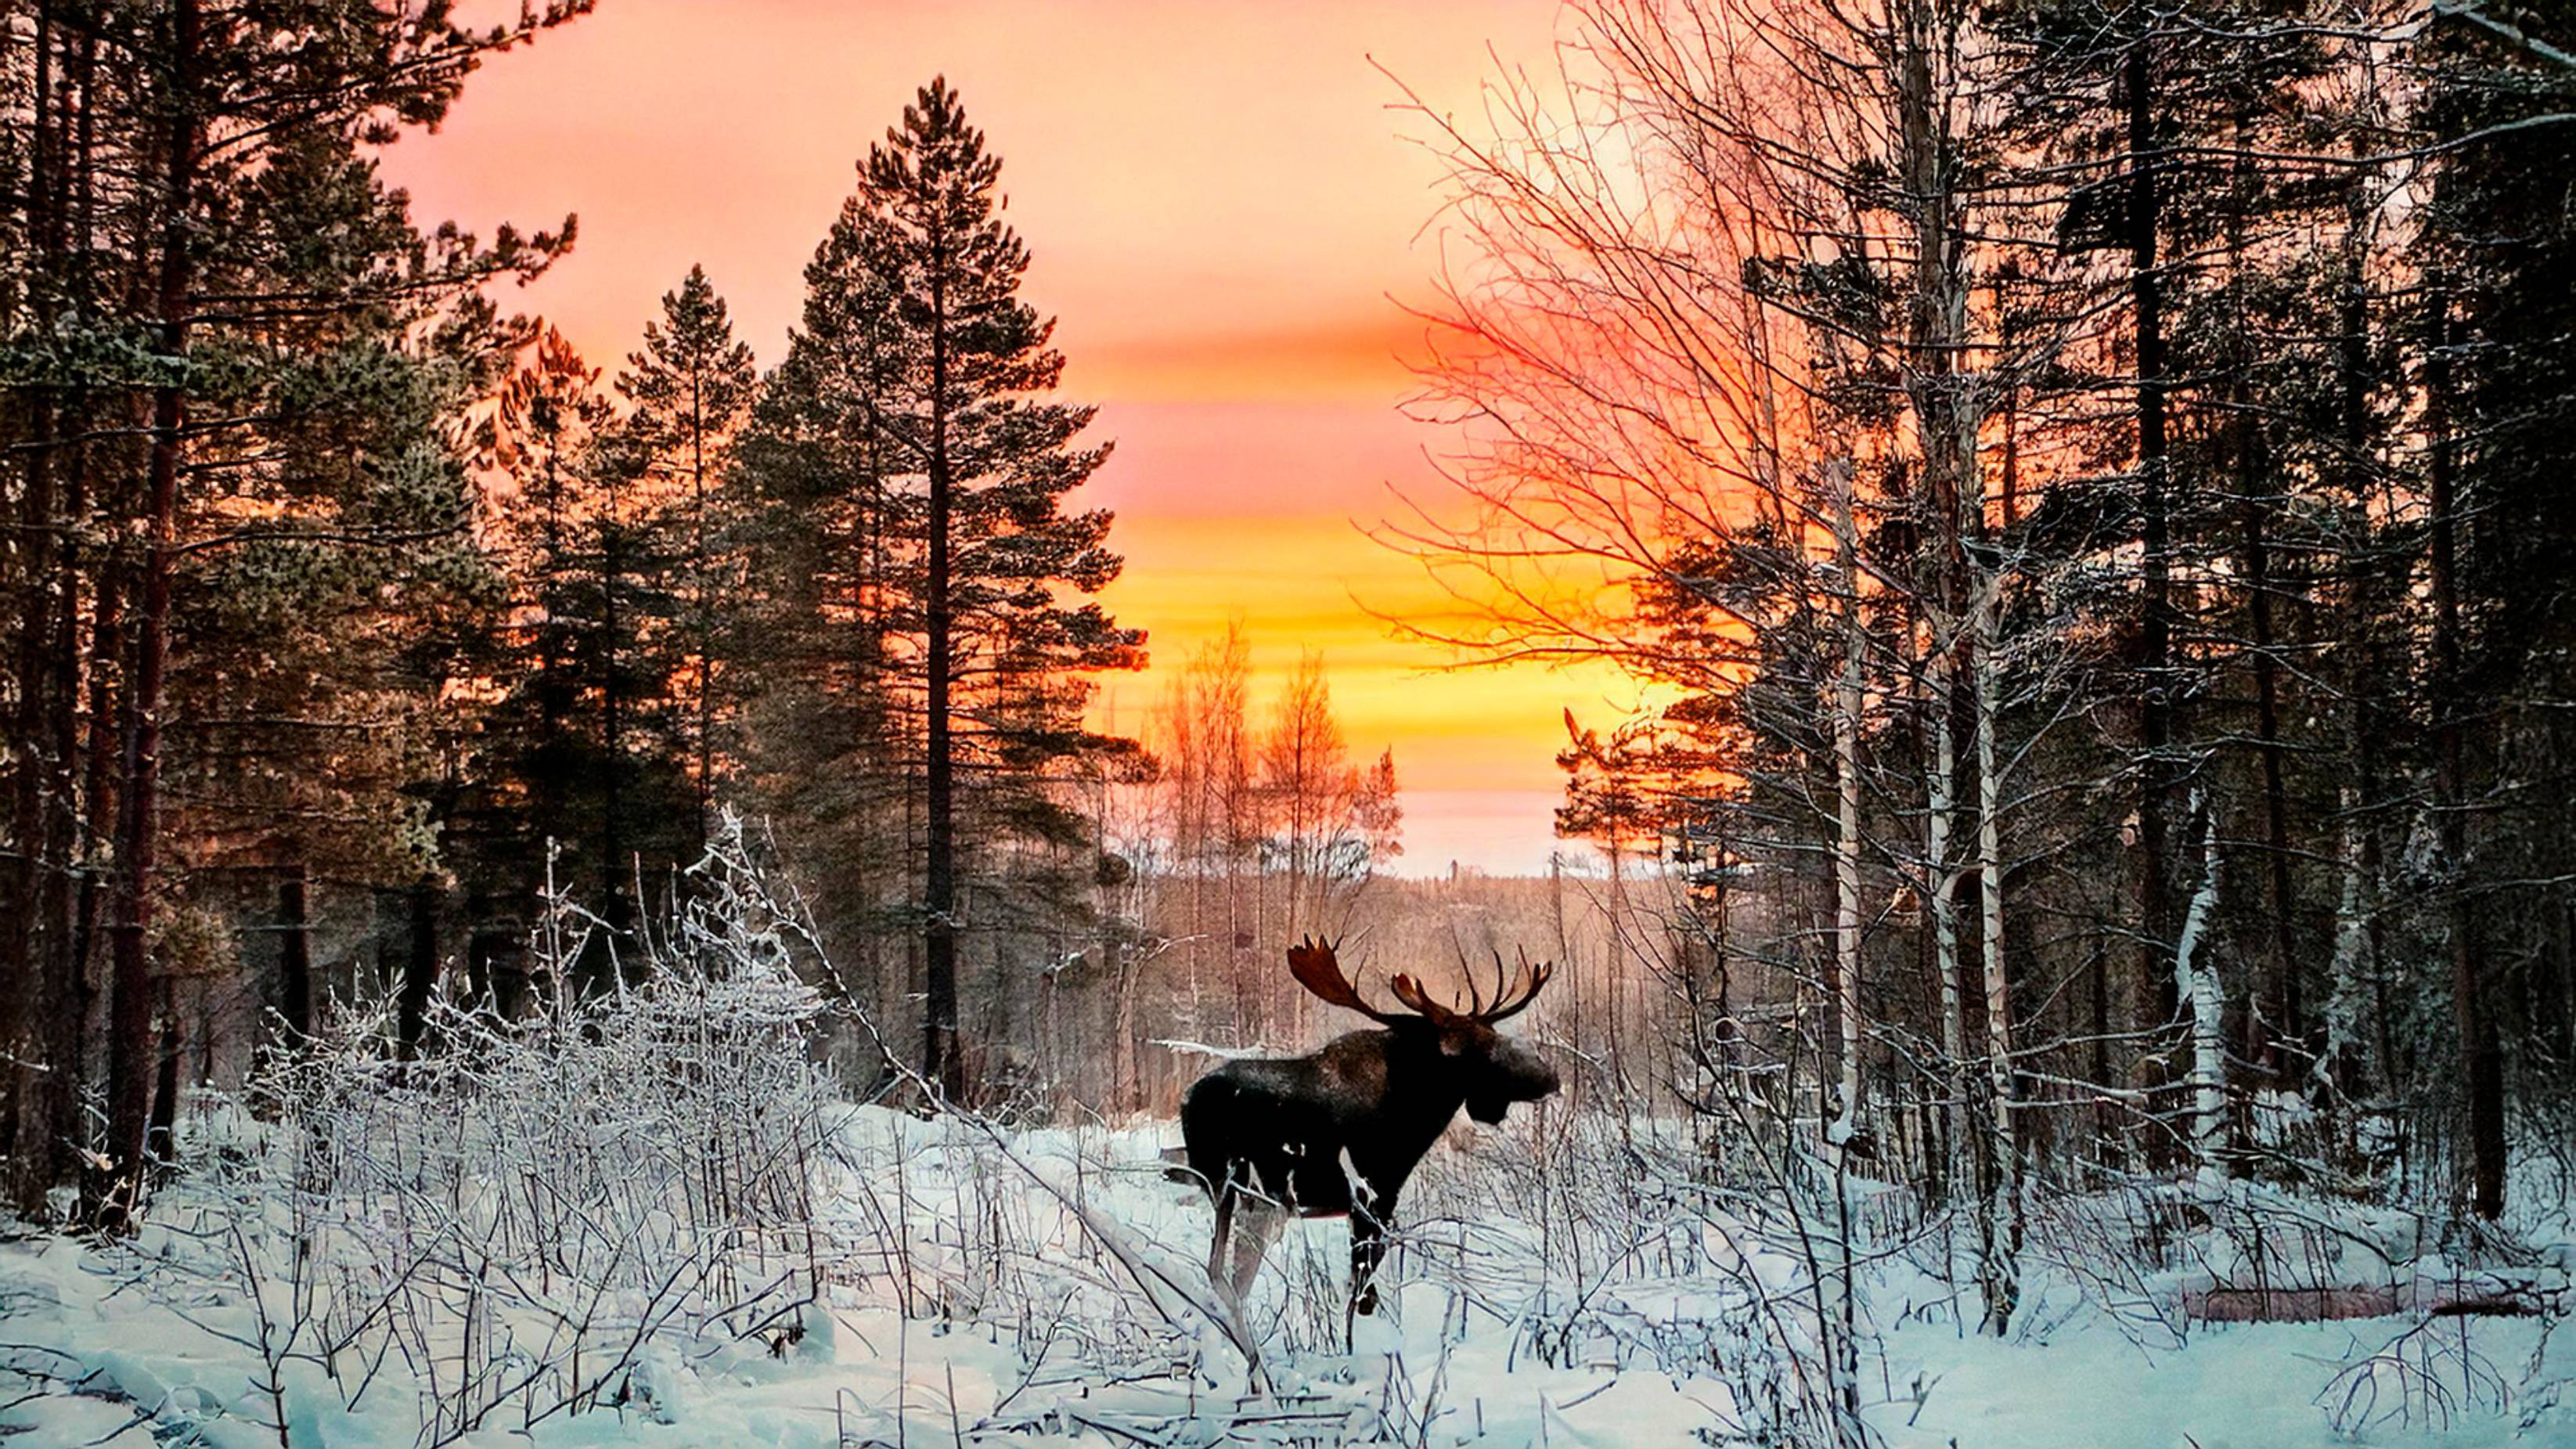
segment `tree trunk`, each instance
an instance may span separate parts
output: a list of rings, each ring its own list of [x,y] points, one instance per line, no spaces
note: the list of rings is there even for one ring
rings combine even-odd
[[[601,538],[602,635],[601,651],[603,805],[600,844],[605,952],[618,973],[618,987],[629,984],[642,959],[630,937],[638,906],[632,895],[636,872],[626,843],[624,788],[627,772],[621,649],[622,521],[619,515],[618,484],[612,479],[607,488]]]
[[[954,836],[954,762],[950,696],[952,671],[950,534],[953,484],[948,453],[948,348],[945,279],[935,264],[932,280],[932,390],[929,439],[926,605],[927,733],[925,775],[926,812],[924,1077],[951,1101],[963,1101],[968,1087],[958,1037],[956,846]]]
[[[1970,1174],[1963,1170],[1970,1144],[1967,1039],[1955,886],[1949,862],[1955,815],[1956,756],[1951,672],[1936,636],[1934,660],[1929,662],[1927,695],[1934,755],[1928,789],[1926,833],[1925,895],[1933,922],[1933,946],[1943,1052],[1943,1176],[1951,1202],[1964,1203],[1972,1194]]]
[[[279,953],[279,1009],[285,1028],[287,1045],[299,1045],[310,1037],[314,1028],[309,903],[309,872],[300,856],[282,875],[279,885],[278,907]]]
[[[2279,677],[2268,522],[2273,489],[2264,436],[2249,375],[2254,363],[2250,318],[2243,298],[2247,216],[2260,199],[2246,138],[2250,120],[2240,113],[2235,120],[2234,196],[2226,216],[2229,303],[2234,324],[2228,346],[2229,450],[2233,466],[2256,698],[2256,747],[2263,784],[2268,907],[2273,957],[2269,990],[2249,1000],[2246,1059],[2267,1065],[2283,1080],[2296,1075],[2295,1057],[2308,1051],[2296,940],[2297,902],[2293,885],[2279,700]],[[2265,1033],[2267,1009],[2276,1032]]]
[[[1836,1111],[1827,1131],[1838,1161],[1859,1126],[1863,1081],[1861,999],[1860,855],[1862,851],[1858,746],[1863,703],[1863,638],[1860,618],[1853,466],[1847,459],[1827,465],[1832,479],[1838,587],[1841,591],[1842,662],[1833,721],[1837,799],[1837,834],[1833,862],[1835,888],[1834,987],[1840,1049]]]
[[[59,743],[54,716],[61,704],[52,697],[55,570],[49,557],[56,528],[50,453],[53,409],[40,401],[31,411],[20,511],[23,573],[15,681],[18,695],[11,756],[9,843],[0,887],[10,905],[0,916],[0,1045],[12,1064],[0,1078],[9,1094],[0,1109],[0,1131],[17,1183],[11,1197],[20,1204],[41,1203],[42,1187],[24,1179],[36,1158],[25,1149],[34,1140],[21,1133],[27,1105],[45,1095],[41,1078],[49,1067],[42,1042],[53,982],[45,966],[66,923],[44,909],[70,864],[47,847],[58,840],[53,818],[68,815],[73,803],[61,789],[68,764],[39,743]]]
[[[84,559],[80,545],[60,548],[49,661],[54,802],[44,823],[43,852],[50,865],[35,907],[42,924],[32,991],[35,1051],[50,1068],[28,1083],[20,1102],[22,1131],[14,1150],[28,1198],[76,1179],[78,1168],[72,1150],[85,1064],[82,1058],[83,1027],[89,1005],[80,904],[99,797],[85,794],[81,702],[83,689],[82,596],[86,591],[97,608],[110,607],[112,593],[105,556]],[[70,449],[63,518],[88,516],[87,448],[75,442]],[[74,429],[86,432],[89,419],[85,408],[72,419]],[[106,661],[91,661],[89,666],[105,674]]]
[[[97,995],[93,971],[115,840],[113,821],[122,819],[116,796],[121,707],[116,688],[125,647],[124,613],[127,595],[128,562],[122,544],[112,545],[102,563],[93,607],[83,753],[82,854],[67,953],[60,963],[62,998],[50,1024],[49,1055],[70,1065],[65,1072],[49,1075],[49,1149],[57,1158],[52,1180],[58,1186],[76,1177],[92,1132],[82,1093],[88,1070],[91,1011]],[[83,1197],[93,1210],[100,1200],[93,1181]]]
[[[2192,1158],[2204,1190],[2215,1191],[2223,1175],[2222,1156],[2227,1139],[2224,1015],[2224,996],[2218,970],[2207,942],[2219,888],[2221,859],[2215,811],[2205,799],[2196,798],[2192,805],[2202,839],[2204,863],[2201,880],[2188,905],[2174,952],[2174,976],[2177,994],[2189,1004],[2191,1060],[2189,1073]]]
[[[2150,39],[2142,34],[2131,43],[2124,64],[2129,183],[2128,216],[2136,368],[2135,419],[2140,494],[2143,592],[2139,644],[2140,750],[2137,799],[2136,902],[2137,979],[2143,992],[2137,1011],[2151,1050],[2181,1011],[2171,960],[2175,938],[2170,919],[2167,839],[2174,688],[2170,667],[2170,563],[2164,349],[2158,269],[2159,192],[2151,90]]]
[[[2426,372],[2426,428],[2430,441],[2428,538],[2434,622],[2432,714],[2437,743],[2435,812],[2446,880],[2447,914],[2455,1023],[2465,1088],[2462,1130],[2471,1210],[2484,1220],[2497,1220],[2504,1206],[2507,1149],[2504,1126],[2501,1047],[2483,996],[2485,971],[2474,897],[2471,893],[2463,713],[2467,710],[2457,580],[2456,445],[2450,431],[2450,301],[2444,280],[2436,274],[2427,285],[2432,310]]]
[[[175,1126],[182,1086],[185,1041],[176,1007],[176,992],[170,979],[165,977],[161,984],[160,1014],[161,1026],[147,1133],[147,1171],[167,1171],[177,1161]]]
[[[427,1009],[435,989],[439,956],[436,917],[439,891],[433,879],[425,874],[407,890],[408,928],[407,952],[397,994],[398,1055],[405,1061],[416,1059],[424,1037]]]
[[[149,948],[157,883],[160,730],[170,622],[177,502],[186,402],[184,383],[175,375],[155,389],[147,488],[146,543],[135,678],[127,702],[128,726],[119,834],[121,863],[109,998],[107,1182],[93,1200],[103,1202],[115,1179],[130,1184],[129,1210],[140,1203],[151,1091],[152,1025]],[[189,216],[197,165],[198,125],[194,70],[199,24],[198,0],[176,0],[172,21],[171,126],[166,167],[162,249],[156,299],[163,351],[173,362],[186,356],[193,271]]]
[[[2340,682],[2345,697],[2341,731],[2348,767],[2338,794],[2336,855],[2339,880],[2323,1043],[2309,1072],[2316,1096],[2331,1102],[2330,1088],[2348,1087],[2348,1065],[2359,1044],[2365,970],[2377,971],[2372,948],[2378,901],[2370,825],[2362,812],[2376,804],[2376,719],[2367,699],[2378,683],[2369,644],[2373,626],[2370,500],[2373,470],[2369,466],[2371,439],[2367,257],[2368,195],[2357,179],[2349,200],[2339,315],[2338,370],[2340,466],[2347,478],[2341,596],[2338,601]],[[2381,1052],[2376,1076],[2383,1092],[2390,1084],[2394,1063]]]
[[[1983,493],[1977,455],[1980,404],[1957,371],[1969,341],[1969,283],[1963,270],[1952,134],[1957,75],[1948,67],[1963,9],[1937,0],[1909,0],[1897,14],[1901,30],[1896,78],[1903,168],[1914,233],[1905,384],[1922,454],[1923,495],[1916,509],[1928,524],[1924,568],[1929,597],[1919,601],[1929,624],[1934,766],[1927,811],[1927,882],[1940,990],[1952,1192],[1968,1192],[1969,1175],[1959,1171],[1971,1148],[1967,1037],[1957,901],[1960,874],[1950,866],[1958,806],[1957,727],[1962,701],[1959,663],[1965,620],[1965,539],[1968,529],[1983,530]]]
[[[2002,1338],[2019,1303],[2018,1255],[2022,1240],[2021,1165],[2011,1041],[2013,1018],[2004,945],[2003,865],[2000,841],[2000,787],[1997,758],[2001,665],[1996,656],[1996,581],[1988,579],[1982,587],[1975,615],[1975,745],[1978,787],[1977,875],[1980,887],[1981,947],[1991,1139],[1991,1190],[1986,1199],[1984,1276],[1981,1280],[1985,1333]]]
[[[712,759],[714,605],[707,534],[706,427],[701,369],[693,365],[690,374],[690,413],[693,582],[696,643],[696,797],[698,828],[697,844],[702,854],[714,834]]]
[[[57,580],[57,409],[49,391],[29,387],[26,434],[16,442],[23,464],[14,581],[21,590],[14,681],[17,695],[10,769],[10,851],[0,859],[0,897],[13,905],[0,916],[0,1041],[12,1065],[0,1078],[9,1096],[0,1110],[0,1138],[11,1167],[10,1198],[32,1216],[41,1214],[50,1164],[41,1148],[47,1060],[44,1039],[53,981],[45,966],[68,922],[42,907],[52,902],[69,861],[55,850],[55,819],[69,817],[69,763],[53,725],[71,702],[57,697],[55,636]],[[26,197],[27,228],[40,268],[50,270],[60,262],[55,233],[57,150],[50,143],[51,118],[58,106],[51,68],[55,48],[51,4],[37,5],[31,42],[34,69]],[[50,306],[37,317],[39,330],[50,328]],[[56,1075],[70,1069],[54,1062]]]

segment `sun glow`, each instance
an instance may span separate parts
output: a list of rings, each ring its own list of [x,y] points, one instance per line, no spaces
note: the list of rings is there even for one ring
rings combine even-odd
[[[1108,681],[1101,708],[1127,727],[1198,644],[1239,621],[1252,641],[1256,695],[1266,695],[1306,649],[1322,649],[1355,754],[1393,747],[1408,796],[1408,870],[1534,870],[1547,860],[1563,706],[1592,713],[1623,698],[1608,671],[1449,672],[1441,651],[1391,637],[1379,614],[1442,614],[1456,605],[1419,567],[1363,530],[1443,487],[1431,457],[1457,439],[1401,417],[1423,329],[1397,303],[1427,303],[1438,258],[1438,162],[1409,139],[1423,130],[1393,76],[1435,108],[1471,114],[1497,55],[1544,64],[1556,21],[1554,0],[1274,6],[1160,3],[898,5],[739,0],[718,10],[671,0],[623,0],[482,72],[440,135],[399,144],[386,159],[424,217],[537,225],[580,214],[577,254],[503,305],[542,313],[610,369],[635,345],[654,299],[702,261],[765,364],[777,360],[802,293],[802,266],[849,188],[852,165],[932,73],[946,74],[1004,159],[1011,217],[1035,252],[1028,295],[1059,316],[1069,395],[1103,404],[1096,432],[1118,446],[1087,492],[1121,516],[1113,540],[1129,561],[1107,602],[1151,634],[1152,670]]]

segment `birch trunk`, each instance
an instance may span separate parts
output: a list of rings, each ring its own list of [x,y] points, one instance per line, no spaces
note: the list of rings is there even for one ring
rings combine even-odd
[[[1838,1150],[1847,1145],[1858,1126],[1862,1091],[1862,1035],[1860,1009],[1860,794],[1858,740],[1863,702],[1863,641],[1858,602],[1859,578],[1854,503],[1854,471],[1848,459],[1827,465],[1833,498],[1837,569],[1841,598],[1843,657],[1833,724],[1838,800],[1838,823],[1834,862],[1836,889],[1835,936],[1835,985],[1840,1047],[1838,1100],[1828,1139]]]
[[[2004,951],[2003,881],[1999,821],[2000,797],[1996,741],[2000,701],[2000,665],[1996,657],[1995,580],[1985,585],[1976,613],[1974,729],[1978,787],[1977,873],[1980,891],[1981,937],[1993,1183],[1986,1205],[1984,1273],[1981,1280],[1985,1311],[1983,1331],[1998,1337],[2006,1333],[2018,1300],[2018,1254],[2021,1238],[2021,1165],[2015,1109],[2011,1046],[2012,1014]]]
[[[2203,948],[2219,887],[2221,858],[2215,815],[2204,799],[2194,798],[2192,813],[2200,818],[2204,859],[2201,880],[2187,907],[2174,957],[2175,989],[2190,1008],[2190,1137],[2194,1163],[2204,1190],[2216,1190],[2223,1176],[2220,1159],[2226,1138],[2225,1052],[2222,1019],[2225,1000],[2215,964]]]
[[[1964,1168],[1968,1141],[1968,1063],[1956,899],[1949,865],[1955,817],[1956,753],[1951,705],[1952,681],[1944,640],[1936,638],[1934,656],[1928,667],[1933,761],[1928,790],[1926,837],[1925,891],[1933,927],[1935,965],[1939,990],[1945,1081],[1943,1157],[1948,1199],[1962,1203],[1973,1194]]]
[[[2362,997],[2362,968],[2368,945],[2369,894],[2361,829],[2356,816],[2361,804],[2360,792],[2348,783],[2339,792],[2336,858],[2340,877],[2323,1044],[2309,1070],[2312,1097],[2328,1099],[2336,1085],[2335,1074],[2348,1053],[2356,1049]]]

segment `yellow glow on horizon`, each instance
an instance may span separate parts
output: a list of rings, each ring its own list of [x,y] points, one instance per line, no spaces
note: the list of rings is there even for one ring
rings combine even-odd
[[[1459,669],[1443,650],[1391,636],[1379,614],[1429,620],[1456,614],[1459,605],[1412,560],[1365,536],[1342,516],[1123,519],[1117,532],[1129,559],[1127,572],[1103,597],[1120,618],[1148,624],[1152,662],[1145,674],[1108,680],[1103,702],[1129,731],[1164,694],[1169,679],[1199,647],[1240,623],[1254,652],[1256,711],[1266,707],[1268,691],[1308,648],[1323,652],[1336,707],[1355,757],[1394,748],[1400,778],[1410,791],[1554,791],[1561,781],[1553,756],[1564,740],[1562,713],[1570,705],[1589,719],[1626,708],[1637,698],[1635,686],[1608,667]]]

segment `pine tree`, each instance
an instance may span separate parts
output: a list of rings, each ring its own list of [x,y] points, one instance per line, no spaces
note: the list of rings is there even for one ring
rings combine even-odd
[[[2576,996],[2576,868],[2562,817],[2576,745],[2567,704],[2576,691],[2576,513],[2566,505],[2565,467],[2576,442],[2576,370],[2566,341],[2576,324],[2576,222],[2565,203],[2576,177],[2564,119],[2576,98],[2576,64],[2564,48],[2576,11],[2559,4],[2516,8],[2508,19],[2471,7],[2437,16],[2422,41],[2428,86],[2421,126],[2444,157],[2414,254],[2423,279],[2409,342],[2423,399],[2425,580],[2432,608],[2417,708],[2431,736],[2429,805],[2440,853],[2436,891],[2459,1078],[2455,1126],[2469,1208],[2490,1221],[2502,1213],[2507,1183],[2507,1037],[2524,1042],[2526,1090],[2562,1086]],[[2552,1046],[2562,1055],[2557,1083],[2541,1071]]]
[[[1075,443],[1094,410],[1047,400],[1063,373],[1050,323],[1017,296],[1029,252],[1000,216],[999,164],[943,79],[932,82],[860,166],[860,185],[810,267],[805,323],[773,378],[743,450],[768,536],[810,553],[850,613],[790,580],[771,597],[806,591],[765,647],[860,663],[843,685],[818,695],[877,734],[849,745],[894,767],[901,799],[920,801],[917,920],[925,983],[924,1075],[953,1097],[969,1087],[960,1041],[959,946],[962,932],[1026,930],[1077,912],[1092,871],[1083,817],[1059,788],[1068,761],[1113,747],[1081,726],[1087,673],[1141,663],[1141,637],[1086,601],[1117,575],[1107,511],[1065,512],[1061,504],[1108,452]],[[803,520],[779,517],[801,503],[821,505]]]
[[[598,372],[551,326],[540,334],[524,363],[512,371],[478,437],[481,459],[508,482],[494,503],[495,542],[507,561],[512,588],[509,611],[485,668],[500,698],[486,725],[490,737],[482,784],[494,799],[476,814],[493,828],[481,851],[501,893],[520,897],[523,922],[546,872],[550,847],[581,848],[577,806],[590,761],[578,735],[581,687],[580,622],[572,606],[591,494],[586,473],[611,414],[598,389]],[[587,900],[600,882],[591,871],[577,870],[562,884]]]
[[[715,545],[721,534],[725,499],[719,496],[735,431],[752,403],[758,379],[751,349],[735,340],[726,306],[700,267],[694,265],[680,287],[662,297],[662,318],[646,326],[644,348],[631,356],[615,387],[633,405],[620,430],[648,496],[643,505],[663,514],[671,543],[683,551],[684,567],[675,582],[685,603],[686,681],[691,784],[697,799],[701,843],[710,825],[723,750],[725,688],[717,677],[716,619],[733,579]]]
[[[683,740],[687,711],[677,695],[688,638],[682,594],[671,586],[688,557],[673,541],[673,514],[645,495],[655,454],[606,401],[598,374],[557,331],[547,329],[526,365],[512,376],[483,434],[486,457],[517,485],[503,510],[517,592],[510,636],[493,668],[502,698],[493,715],[492,804],[482,817],[498,826],[489,856],[494,890],[530,911],[551,869],[557,887],[594,906],[608,930],[582,963],[585,987],[600,985],[605,963],[637,916],[637,887],[681,863],[697,839],[698,819]]]
[[[2087,601],[2087,611],[2117,629],[2123,660],[2101,701],[2131,718],[2112,755],[2090,765],[2070,755],[2051,768],[2121,782],[2126,800],[2102,794],[2098,808],[2124,821],[2114,857],[2133,883],[2129,910],[2104,916],[2099,929],[2135,940],[2128,997],[2142,1046],[2131,1072],[2153,1086],[2178,1079],[2184,1019],[2196,1078],[2252,1069],[2303,1081],[2319,1042],[2309,983],[2324,911],[2291,840],[2301,818],[2333,808],[2310,801],[2332,740],[2300,737],[2327,702],[2298,698],[2312,584],[2331,544],[2306,499],[2309,454],[2288,421],[2310,406],[2304,391],[2334,367],[2331,332],[2313,323],[2312,243],[2346,224],[2351,173],[2336,156],[2300,157],[2333,132],[2318,103],[2333,53],[2293,7],[2246,4],[2188,19],[2144,5],[2054,0],[1996,8],[2006,131],[2022,140],[2014,183],[2026,204],[2054,212],[2053,236],[2028,236],[2017,249],[2016,274],[2055,282],[2027,288],[2015,325],[2065,331],[2069,344],[2015,388],[2015,426],[2016,457],[2048,458],[2018,536],[2036,570],[2067,573],[2135,548],[2120,588]],[[2179,959],[2191,896],[2215,878],[2198,963]],[[2198,974],[2228,1003],[2226,1031],[2190,1009],[2179,983]],[[2215,1133],[2214,1118],[2174,1097],[2192,1132],[2149,1137],[2151,1154]],[[2096,955],[2092,996],[2107,997],[2112,955]],[[2227,867],[2213,878],[2206,859],[2213,831]],[[2067,321],[2091,311],[2108,326]]]
[[[406,715],[432,686],[374,656],[388,613],[433,594],[464,555],[464,485],[448,429],[504,328],[474,289],[490,278],[540,269],[565,238],[501,233],[489,248],[452,229],[423,233],[373,167],[372,148],[443,115],[483,55],[587,9],[579,0],[537,6],[500,28],[332,2],[289,8],[179,0],[154,7],[47,7],[32,50],[7,54],[13,122],[22,63],[38,78],[25,212],[31,305],[7,317],[12,455],[42,459],[17,495],[20,515],[66,543],[32,558],[20,659],[39,663],[42,753],[29,754],[38,809],[11,827],[34,830],[32,910],[0,963],[65,1030],[12,1057],[51,1068],[25,1081],[17,1119],[42,1149],[18,1154],[20,1201],[35,1204],[82,1141],[83,1003],[92,950],[108,945],[105,1133],[88,1203],[111,1219],[131,1208],[153,1105],[169,963],[155,945],[174,904],[187,904],[193,864],[244,864],[284,824],[407,818],[387,793],[415,785],[403,746],[350,761],[343,792],[259,791],[236,814],[171,795],[191,771],[240,781],[255,762],[311,753],[313,734],[355,730],[397,701]],[[314,672],[292,718],[259,706],[298,668]],[[421,854],[379,828],[359,864]],[[313,626],[271,639],[247,631],[263,609]],[[240,605],[229,618],[195,604]]]

